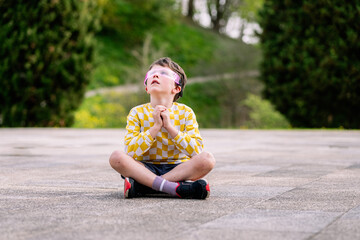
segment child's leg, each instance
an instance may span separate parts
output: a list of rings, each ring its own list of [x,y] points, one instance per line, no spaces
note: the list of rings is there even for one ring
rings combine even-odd
[[[212,170],[215,164],[215,159],[211,153],[205,152],[203,152],[193,157],[188,161],[180,164],[170,171],[162,176],[165,179],[169,181],[175,182],[187,180],[196,180],[202,178]]]
[[[111,154],[109,161],[111,166],[118,172],[125,177],[130,177],[134,179],[141,184],[154,189],[155,190],[165,192],[175,196],[176,194],[176,188],[179,184],[172,182],[170,182],[160,176],[158,176],[146,168],[142,163],[135,161],[132,157],[128,156],[125,152],[120,151],[116,151]]]
[[[135,160],[124,152],[120,151],[114,151],[111,155],[109,161],[111,166],[118,172],[125,177],[130,177],[134,179],[138,182],[142,184],[151,188],[154,181],[156,177],[156,175],[145,167],[143,164]]]

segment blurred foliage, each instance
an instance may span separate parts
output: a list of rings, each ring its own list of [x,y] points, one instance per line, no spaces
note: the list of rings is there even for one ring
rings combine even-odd
[[[270,0],[265,2],[264,6],[260,13],[261,19],[260,24],[263,30],[261,37],[263,52],[263,60],[261,68],[262,79],[265,84],[265,95],[290,121],[294,127],[329,127],[360,128],[360,72],[360,16],[359,12],[360,2],[354,0],[344,1],[340,0],[318,1],[292,1],[284,0],[280,1]]]
[[[98,0],[100,5],[104,8],[102,18],[103,30],[97,35],[98,45],[96,49],[95,60],[96,67],[89,88],[93,89],[101,87],[114,86],[122,84],[138,82],[146,72],[150,64],[158,57],[169,56],[181,65],[186,71],[188,77],[218,74],[228,72],[237,72],[249,69],[257,69],[261,54],[256,47],[247,45],[238,40],[234,40],[198,26],[181,15],[179,11],[175,8],[174,1],[169,0],[165,1],[156,0],[146,1],[114,0]]]
[[[188,77],[199,76],[207,76],[217,74],[257,69],[260,61],[261,54],[259,49],[254,46],[245,44],[241,41],[230,38],[216,33],[208,29],[207,30],[185,20],[172,23],[155,30],[153,34],[154,48],[164,47],[164,52],[170,57],[180,64],[185,71]]]
[[[171,24],[180,15],[174,8],[174,0],[153,0],[149,1],[137,0],[97,0],[100,6],[103,10],[101,21],[102,27],[102,31],[97,35],[98,45],[96,49],[95,60],[96,66],[89,89],[95,89],[100,87],[113,86],[134,82],[140,73],[145,74],[147,67],[155,59],[151,57],[157,56],[158,49],[153,48],[152,43],[152,36],[151,32],[162,26]],[[145,62],[139,59],[139,52],[143,53],[144,44],[148,49],[147,55],[141,55],[149,59]],[[162,54],[161,48],[159,48]]]
[[[117,85],[124,84],[126,79],[120,66],[122,63],[126,62],[129,57],[124,48],[120,47],[114,39],[109,36],[96,35],[97,44],[94,55],[94,69],[91,76],[91,80],[88,89],[94,89],[106,86],[113,86]]]
[[[150,101],[145,92],[124,94],[113,93],[86,98],[82,103],[85,90],[133,83],[142,84],[144,75],[150,65],[154,60],[164,56],[169,56],[183,67],[189,77],[217,75],[223,73],[241,73],[258,68],[261,56],[259,49],[255,47],[203,28],[182,16],[176,7],[175,0],[98,0],[78,1],[70,0],[46,2],[42,0],[36,3],[23,1],[17,2],[1,2],[0,38],[5,39],[0,54],[4,62],[0,69],[0,74],[5,91],[0,92],[0,99],[3,105],[0,114],[0,126],[71,126],[74,119],[74,110],[80,106],[76,112],[74,128],[104,128],[125,127],[127,114],[132,107]],[[185,96],[181,101],[194,109],[201,127],[223,127],[227,128],[240,127],[254,127],[248,120],[257,121],[256,127],[264,127],[267,122],[250,114],[264,108],[272,112],[271,108],[262,101],[247,101],[247,93],[259,94],[262,86],[257,79],[239,77],[231,79],[190,84],[186,87]],[[95,34],[101,24],[102,30]]]
[[[155,27],[168,24],[175,17],[181,16],[179,12],[178,15],[174,8],[175,0],[150,0],[146,1],[142,0],[97,0],[99,5],[103,10],[103,14],[101,18],[102,27],[102,35],[112,35],[122,47],[132,47],[135,45],[141,45],[146,33]]]
[[[105,97],[99,95],[92,97],[86,99],[78,110],[75,114],[75,123],[73,127],[78,128],[113,128],[121,126],[121,127],[126,126],[126,119],[127,113],[124,107],[121,103],[121,101],[114,101],[118,99],[115,94],[110,94]]]
[[[109,93],[86,98],[78,110],[75,115],[75,123],[73,127],[78,128],[125,128],[126,124],[126,118],[131,109],[135,106],[144,103],[148,101],[148,97],[145,92],[124,94],[113,92]]]
[[[96,53],[97,64],[91,84],[93,88],[138,82],[140,87],[143,83],[143,77],[149,66],[156,59],[163,56],[169,56],[184,68],[188,77],[217,75],[223,73],[240,72],[257,69],[261,54],[258,48],[245,44],[238,40],[231,39],[199,26],[175,13],[172,19],[156,24],[162,21],[157,21],[148,28],[141,37],[142,41],[128,48],[124,48],[118,34],[108,34],[106,29],[98,35],[99,47]],[[245,100],[247,92],[260,93],[261,85],[256,79],[238,79],[189,84],[186,88],[184,97],[180,101],[192,107],[196,113],[201,127],[223,127],[227,128],[238,127],[247,127],[246,124],[249,119],[249,108],[241,102]],[[94,110],[88,102],[97,101],[95,105],[108,104],[119,104],[118,109],[122,106],[127,115],[132,107],[150,101],[145,92],[137,94],[118,94],[114,93],[87,99],[80,109],[75,127],[87,127],[86,121],[102,122],[98,119],[108,119],[109,124],[93,124],[99,127],[125,127],[126,122],[120,122],[115,126],[112,114],[107,114]],[[116,19],[118,11],[113,10],[105,16],[113,14],[112,19]],[[132,1],[126,3],[132,5]],[[137,8],[131,7],[132,11]],[[168,12],[173,11],[168,8]],[[80,119],[89,119],[84,121]]]
[[[0,126],[12,127],[71,126],[73,122],[73,112],[81,103],[86,87],[89,83],[92,64],[94,46],[93,35],[99,28],[99,21],[100,13],[94,1],[78,1],[74,0],[52,1],[4,1],[0,3],[0,37],[1,41],[0,56],[2,60],[0,71],[2,90],[0,94],[1,107],[0,112]]]
[[[258,17],[258,12],[262,7],[264,3],[264,0],[242,0],[242,2],[238,10],[240,16],[244,19],[251,22],[256,21],[257,23]]]
[[[245,124],[249,118],[249,109],[242,103],[246,98],[247,93],[259,94],[262,88],[258,81],[252,78],[242,78],[238,78],[190,84],[186,86],[183,99],[182,97],[179,101],[191,107],[194,111],[201,128],[234,128],[245,127]]]
[[[145,37],[143,45],[141,48],[132,49],[131,54],[136,59],[136,63],[130,66],[123,66],[122,68],[125,72],[127,83],[131,82],[132,83],[137,83],[141,86],[143,86],[143,81],[138,80],[144,78],[144,74],[148,71],[149,67],[153,61],[162,57],[165,56],[164,51],[164,45],[160,46],[159,48],[155,48],[152,43],[153,35],[149,32]]]
[[[96,65],[90,86],[90,89],[109,86],[114,86],[122,84],[139,82],[140,83],[150,64],[155,60],[163,56],[169,56],[181,65],[185,70],[188,77],[213,75],[231,72],[239,72],[249,70],[257,69],[260,61],[261,54],[259,49],[253,46],[244,44],[240,41],[219,35],[211,31],[184,21],[177,21],[162,26],[146,34],[142,44],[129,49],[120,48],[115,37],[105,36],[100,34],[97,38],[98,42],[98,46],[95,59]]]
[[[273,105],[268,101],[263,99],[259,96],[252,94],[248,94],[246,99],[243,102],[244,106],[250,108],[249,120],[244,124],[248,128],[267,129],[271,129],[290,128],[291,127],[286,118],[277,111],[275,110]]]
[[[261,99],[257,94],[261,91],[261,87],[256,79],[246,78],[239,78],[237,79],[215,81],[204,83],[196,83],[187,85],[184,96],[179,102],[186,104],[194,110],[198,121],[201,128],[284,128],[291,128],[285,118],[278,112],[274,108],[268,101]],[[75,123],[74,127],[83,128],[125,128],[126,124],[126,117],[130,110],[135,106],[149,101],[149,97],[145,92],[124,94],[113,92],[107,94],[99,95],[85,99],[79,110],[75,114]]]

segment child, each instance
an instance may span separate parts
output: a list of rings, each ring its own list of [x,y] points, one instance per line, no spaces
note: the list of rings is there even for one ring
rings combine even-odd
[[[125,138],[125,152],[116,151],[111,154],[109,161],[111,166],[122,175],[125,181],[124,186],[124,192],[125,198],[143,196],[150,193],[163,192],[181,198],[204,199],[209,196],[210,190],[207,180],[201,179],[212,170],[215,164],[215,160],[212,154],[202,151],[203,145],[195,115],[191,108],[175,101],[183,95],[187,79],[184,70],[169,58],[160,58],[151,65],[146,75],[144,83],[146,91],[150,96],[150,103],[134,107],[130,112],[127,118],[127,132]]]

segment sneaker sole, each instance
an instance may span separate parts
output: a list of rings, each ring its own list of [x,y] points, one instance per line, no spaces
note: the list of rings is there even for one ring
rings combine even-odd
[[[129,196],[130,189],[131,187],[131,183],[129,182],[129,178],[125,178],[124,191],[124,197],[127,198],[131,198],[131,196]]]
[[[206,186],[207,194],[205,198],[206,199],[210,197],[210,187],[208,183]]]
[[[204,179],[200,179],[202,180],[206,183],[205,187],[206,191],[206,195],[205,198],[201,198],[201,199],[205,199],[209,198],[210,194],[210,187],[208,182],[206,182],[208,181]]]

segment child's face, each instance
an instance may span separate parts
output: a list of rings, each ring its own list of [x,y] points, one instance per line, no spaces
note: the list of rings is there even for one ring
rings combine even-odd
[[[179,84],[180,78],[176,73],[169,68],[168,67],[164,67],[157,65],[156,65],[151,69],[149,70],[145,78],[145,82],[144,83],[146,87],[146,91],[150,94],[161,93],[172,93],[174,89],[177,94],[177,89],[182,88],[176,85]]]
[[[180,83],[180,78],[178,74],[167,67],[163,67],[158,65],[155,65],[154,67],[150,69],[147,73],[144,81],[144,85],[146,86],[146,82],[148,78],[154,77],[154,75],[161,76],[171,79],[177,84],[179,85]]]

